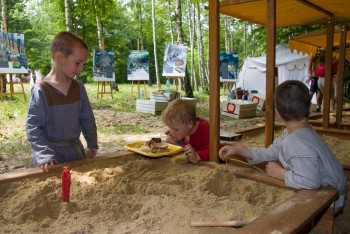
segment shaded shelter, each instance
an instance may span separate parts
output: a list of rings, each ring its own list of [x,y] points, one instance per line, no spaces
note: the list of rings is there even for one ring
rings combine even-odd
[[[219,90],[219,72],[218,68],[219,60],[219,19],[218,14],[220,13],[240,19],[266,26],[267,30],[266,45],[267,45],[266,70],[266,115],[265,144],[266,146],[271,144],[274,138],[274,112],[273,95],[274,91],[275,45],[275,41],[276,27],[282,27],[302,25],[327,24],[327,34],[326,67],[331,68],[331,46],[333,43],[333,37],[328,35],[333,35],[333,27],[335,22],[342,22],[350,20],[350,1],[346,0],[336,0],[332,1],[326,0],[232,0],[226,0],[219,2],[219,0],[211,0],[207,9],[209,9],[209,54],[210,52],[209,65],[210,93],[212,97],[209,102],[210,106],[210,132],[211,136],[210,141],[210,160],[214,161],[218,161],[219,135],[218,131],[219,127],[220,106],[218,94]],[[328,91],[325,95],[325,99],[329,101],[330,85],[330,78],[325,84]],[[326,77],[331,77],[331,69],[326,69]],[[328,105],[328,113],[324,113],[329,115],[329,102]]]
[[[333,47],[339,47],[339,50],[333,52],[333,56],[339,58],[339,67],[337,79],[337,94],[344,94],[343,86],[344,82],[344,60],[346,57],[349,61],[350,55],[350,49],[345,47],[350,44],[350,37],[349,24],[343,24],[334,26]],[[305,53],[310,53],[315,54],[317,49],[321,47],[326,47],[327,39],[327,31],[324,29],[293,37],[292,37],[289,43],[290,50],[296,50]],[[336,118],[336,127],[341,128],[343,105],[343,95],[337,95],[336,99],[337,103]]]

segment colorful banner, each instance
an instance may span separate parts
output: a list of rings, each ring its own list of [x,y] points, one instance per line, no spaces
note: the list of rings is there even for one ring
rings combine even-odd
[[[144,50],[133,50],[128,52],[128,59],[127,64],[128,62],[127,73],[127,79],[132,81],[137,80],[149,80],[149,52]]]
[[[186,63],[187,53],[188,47],[182,44],[167,44],[165,48],[164,58],[163,71],[162,76],[171,77],[183,77],[185,76],[186,68]]]
[[[115,60],[113,51],[94,49],[93,52],[93,71],[94,81],[115,81],[114,62]]]

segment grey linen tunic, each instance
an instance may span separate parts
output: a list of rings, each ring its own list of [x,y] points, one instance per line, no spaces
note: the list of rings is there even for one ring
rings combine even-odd
[[[286,128],[279,137],[274,140],[273,144],[266,148],[260,148],[254,147],[250,149],[252,160],[248,160],[249,163],[254,164],[270,161],[279,161],[287,171],[285,178],[285,184],[290,187],[298,189],[317,189],[323,186],[330,186],[339,190],[340,195],[335,204],[336,209],[341,208],[344,204],[347,183],[342,166],[337,159],[328,146],[314,130],[309,128],[303,128],[289,134]]]
[[[27,134],[27,138],[31,145],[32,151],[32,164],[34,166],[49,162],[55,159],[60,163],[86,158],[86,155],[82,144],[79,139],[82,132],[87,144],[87,148],[98,148],[97,141],[97,130],[95,120],[89,100],[84,85],[79,81],[73,80],[66,96],[56,89],[44,81],[34,85],[32,89],[27,116],[26,130]]]

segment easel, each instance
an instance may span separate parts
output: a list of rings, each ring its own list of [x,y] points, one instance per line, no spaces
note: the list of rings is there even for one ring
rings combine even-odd
[[[180,84],[180,88],[181,90],[181,86],[180,82],[183,77],[179,77],[167,76],[166,78],[170,80],[171,78],[173,81],[173,86],[174,84],[176,88],[176,92],[180,91],[179,90],[179,86]]]
[[[138,80],[137,86],[138,94],[139,98],[141,93],[140,88],[140,82],[142,81]],[[146,80],[143,81],[144,85],[144,91],[146,97],[147,86],[146,81]],[[134,80],[132,80],[131,94],[133,94],[134,84]]]
[[[2,102],[4,94],[5,95],[9,95],[8,94],[12,97],[10,98],[13,99],[13,95],[18,94],[23,94],[24,100],[27,101],[24,89],[23,82],[21,75],[22,73],[10,73],[5,71],[9,69],[4,68],[6,69],[0,69],[0,99]],[[12,75],[18,75],[20,86],[21,84],[21,92],[15,92],[14,89],[14,83],[12,77]],[[7,82],[5,83],[4,84],[4,79],[7,73],[10,77],[9,81],[10,87],[10,91],[8,92],[3,92],[4,88],[5,87]]]
[[[225,95],[225,93],[226,87],[229,92],[232,88],[232,86],[234,86],[236,90],[236,81],[238,80],[230,79],[222,79],[223,83],[223,95]]]
[[[99,99],[99,96],[100,94],[102,99],[103,95],[104,94],[111,94],[112,99],[113,99],[112,84],[112,82],[110,81],[97,81],[98,86],[97,87],[97,99]],[[108,82],[110,86],[110,90],[108,93],[106,90],[106,83]],[[100,88],[100,84],[101,82],[101,86]]]

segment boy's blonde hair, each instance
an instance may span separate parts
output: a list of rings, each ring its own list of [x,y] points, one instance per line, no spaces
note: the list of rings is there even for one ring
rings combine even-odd
[[[182,99],[178,98],[170,102],[166,109],[162,112],[161,118],[164,124],[168,126],[170,126],[175,122],[180,122],[186,124],[191,123],[195,123],[196,121],[196,110],[195,106],[192,102]]]
[[[56,52],[62,52],[66,56],[73,54],[73,48],[77,46],[80,46],[85,49],[88,50],[88,46],[87,45],[80,37],[75,34],[71,32],[65,31],[58,33],[53,40],[51,44],[51,48],[50,51],[52,59],[54,59],[54,56]]]

